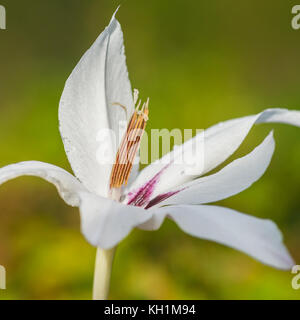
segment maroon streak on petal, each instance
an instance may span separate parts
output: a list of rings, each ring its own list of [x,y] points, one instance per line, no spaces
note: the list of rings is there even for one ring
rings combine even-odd
[[[154,191],[155,187],[159,181],[161,176],[165,170],[170,164],[168,164],[162,169],[152,178],[141,187],[135,191],[129,193],[128,196],[129,196],[128,205],[139,206],[143,206],[148,202],[149,202],[152,195]]]
[[[162,194],[161,194],[157,196],[149,202],[145,208],[146,209],[147,209],[165,200],[183,190],[178,190],[176,191],[169,192]]]

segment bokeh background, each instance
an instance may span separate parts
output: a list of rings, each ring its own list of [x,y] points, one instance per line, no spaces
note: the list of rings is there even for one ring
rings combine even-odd
[[[147,129],[156,128],[205,128],[217,122],[258,112],[268,107],[286,107],[300,110],[300,32],[291,28],[291,9],[296,1],[224,0],[154,0],[148,1],[124,0],[118,16],[124,31],[128,66],[133,86],[140,89],[142,98],[151,97],[151,119]],[[0,30],[0,166],[25,160],[39,160],[52,163],[70,170],[59,134],[57,114],[59,100],[65,81],[78,60],[107,24],[120,1],[102,0],[0,0],[7,10],[7,31]],[[217,244],[193,238],[183,233],[171,222],[166,222],[160,230],[153,233],[136,230],[119,245],[114,265],[110,298],[121,299],[300,299],[300,292],[291,288],[292,274],[267,267],[241,253]],[[78,210],[68,207],[58,196],[54,187],[39,179],[26,177],[8,183],[0,187],[0,263],[7,268],[7,290],[0,292],[0,299],[91,299],[91,294],[95,249],[88,244],[80,233]],[[262,125],[254,128],[233,158],[248,152],[261,141],[271,129],[275,128],[277,148],[270,167],[264,177],[245,192],[219,203],[231,208],[260,217],[273,219],[284,232],[285,241],[296,261],[300,265],[300,129],[282,125]]]

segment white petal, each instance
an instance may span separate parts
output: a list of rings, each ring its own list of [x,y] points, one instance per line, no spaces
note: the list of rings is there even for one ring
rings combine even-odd
[[[224,168],[215,174],[194,180],[191,182],[184,184],[176,189],[170,190],[171,194],[175,193],[174,195],[159,203],[155,206],[159,206],[171,204],[199,204],[219,201],[241,192],[249,187],[263,175],[270,163],[275,147],[275,143],[272,131],[259,146],[255,148],[252,152],[245,156],[232,162]]]
[[[209,128],[206,132],[207,145],[205,148],[205,164],[203,174],[215,168],[223,162],[237,150],[253,126],[254,124],[265,123],[282,123],[300,127],[300,111],[283,109],[268,109],[258,114],[236,119],[226,121]]]
[[[115,138],[119,139],[119,121],[127,121],[127,117],[130,117],[133,111],[133,101],[132,92],[127,70],[125,58],[122,31],[119,23],[113,16],[109,25],[101,34],[92,46],[82,58],[67,81],[61,98],[59,111],[60,129],[67,155],[75,174],[90,191],[107,197],[111,165],[115,161],[116,146],[113,138],[110,134],[115,133]],[[124,108],[113,103],[123,104],[127,109],[127,116]],[[107,129],[114,130],[109,133]],[[124,122],[122,130],[124,130]]]
[[[217,242],[236,249],[249,255],[263,263],[279,269],[290,269],[294,264],[293,260],[283,243],[281,233],[277,227],[272,221],[253,217],[230,209],[216,206],[208,206],[202,205],[198,206],[190,205],[184,205],[180,206],[174,206],[164,207],[157,209],[155,217],[157,224],[149,222],[143,225],[143,229],[158,228],[161,224],[165,216],[167,216],[176,222],[177,225],[185,232],[196,237]]]
[[[162,193],[173,187],[180,185],[208,172],[215,168],[223,162],[236,151],[247,135],[254,124],[261,123],[272,122],[285,123],[300,127],[300,111],[290,111],[286,109],[268,109],[258,114],[235,119],[223,122],[213,126],[204,131],[203,160],[199,157],[199,153],[193,150],[199,150],[199,146],[203,141],[203,135],[199,134],[185,143],[182,148],[178,148],[157,161],[151,164],[141,171],[135,182],[131,188],[132,191],[141,187],[145,182],[149,180],[165,167],[167,163],[171,164],[164,170],[156,187],[156,193]],[[184,160],[187,159],[189,163],[196,163],[192,167],[184,162],[177,161],[182,158],[184,153]],[[172,158],[173,163],[169,163]]]
[[[81,214],[81,228],[82,232],[88,241],[93,245],[104,249],[108,249],[113,247],[129,234],[133,228],[141,224],[150,219],[152,216],[151,212],[138,207],[129,206],[89,193],[81,193],[81,201],[80,210]]]
[[[22,176],[34,176],[42,178],[51,183],[56,187],[60,195],[64,200],[68,204],[72,206],[79,206],[80,200],[79,196],[79,192],[83,192],[84,188],[78,180],[72,175],[66,171],[56,166],[49,164],[41,162],[35,161],[28,161],[9,165],[0,169],[0,185],[12,179]]]
[[[30,161],[9,165],[0,169],[0,185],[12,179],[22,176],[33,176],[40,177],[53,184],[57,189],[60,195],[66,203],[72,206],[79,206],[81,217],[81,226],[82,232],[87,239],[92,245],[106,249],[114,247],[119,242],[130,233],[133,228],[149,220],[152,216],[151,212],[138,207],[128,206],[94,194],[89,193],[81,183],[72,175],[66,171],[53,165],[41,162],[33,161]]]

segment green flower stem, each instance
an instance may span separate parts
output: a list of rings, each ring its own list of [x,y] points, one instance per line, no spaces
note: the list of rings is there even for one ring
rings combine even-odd
[[[93,300],[107,300],[109,292],[112,267],[112,266],[116,249],[117,248],[113,248],[108,250],[104,250],[98,247],[96,255],[95,268],[94,276],[93,293]]]

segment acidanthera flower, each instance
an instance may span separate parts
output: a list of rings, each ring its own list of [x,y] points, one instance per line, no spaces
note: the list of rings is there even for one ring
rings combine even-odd
[[[67,155],[75,175],[53,165],[35,161],[13,164],[0,169],[0,184],[22,175],[38,176],[55,185],[60,195],[68,205],[80,208],[82,233],[92,245],[98,247],[94,284],[94,299],[106,299],[108,291],[111,266],[116,245],[136,227],[146,230],[157,230],[166,218],[173,220],[182,230],[191,235],[223,244],[241,251],[270,266],[281,269],[289,269],[294,263],[283,243],[281,234],[274,223],[268,220],[261,219],[223,207],[206,204],[218,201],[234,195],[248,188],[263,175],[271,160],[274,150],[274,141],[272,132],[249,154],[232,162],[216,173],[202,177],[221,164],[237,150],[254,124],[270,122],[278,122],[300,126],[300,112],[283,109],[268,109],[258,114],[226,121],[204,131],[204,162],[200,165],[195,164],[192,168],[183,161],[177,161],[183,154],[190,160],[195,157],[194,148],[200,141],[202,136],[197,135],[167,155],[138,172],[138,166],[134,160],[138,152],[140,139],[148,119],[148,101],[142,105],[138,104],[137,90],[133,96],[125,60],[122,30],[114,15],[108,26],[82,58],[67,81],[62,96],[59,109],[60,130]],[[127,127],[123,132],[121,142],[116,146],[110,135],[101,134],[108,129],[112,132],[120,135],[119,123],[126,121]],[[101,154],[106,158],[114,161],[101,161]]]

